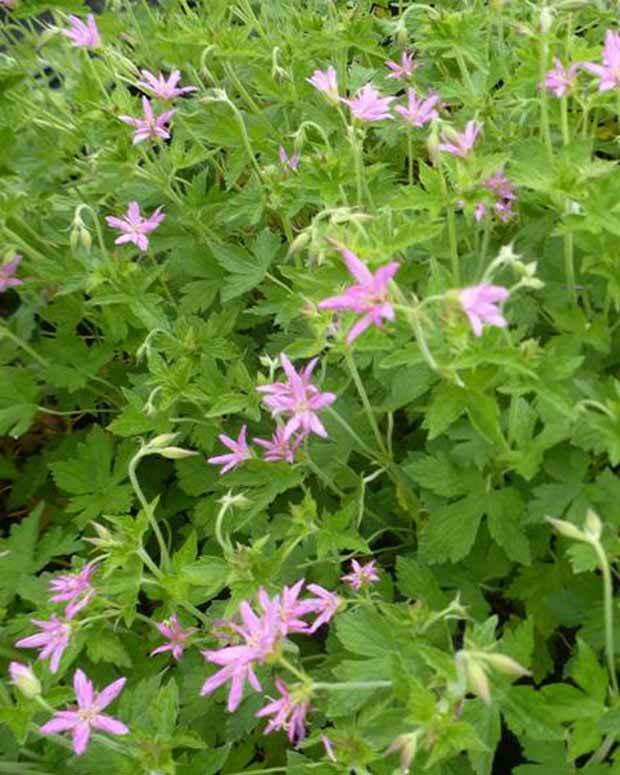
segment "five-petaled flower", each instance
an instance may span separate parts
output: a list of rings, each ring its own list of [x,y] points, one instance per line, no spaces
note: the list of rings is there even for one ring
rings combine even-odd
[[[393,118],[390,112],[390,105],[396,98],[391,96],[387,97],[382,97],[372,84],[368,83],[357,91],[353,98],[339,98],[350,108],[352,116],[360,121],[369,122],[374,122]]]
[[[219,465],[224,464],[220,471],[221,475],[233,469],[241,464],[246,460],[252,457],[252,453],[248,447],[246,441],[247,426],[245,424],[241,429],[238,439],[234,440],[225,434],[219,434],[218,439],[232,452],[230,453],[209,458],[207,462],[214,465]]]
[[[458,298],[461,305],[468,318],[475,336],[481,336],[484,324],[505,328],[508,324],[501,311],[496,305],[506,300],[510,294],[506,288],[485,283],[463,289],[458,292]]]
[[[461,133],[451,132],[449,136],[446,132],[442,133],[442,141],[438,146],[439,150],[444,151],[460,158],[465,158],[469,155],[482,128],[482,124],[473,120],[467,122],[465,131]]]
[[[70,28],[62,31],[64,35],[72,41],[72,45],[76,47],[91,48],[98,48],[101,44],[101,40],[94,16],[89,14],[85,23],[75,15],[69,16]]]
[[[121,244],[130,242],[134,244],[142,251],[147,251],[149,244],[149,240],[146,235],[158,228],[165,218],[165,214],[161,213],[161,207],[157,208],[148,218],[144,218],[141,214],[140,208],[137,202],[133,201],[128,204],[127,214],[121,218],[113,216],[106,216],[105,220],[110,227],[122,232],[120,236],[116,238],[115,244]]]
[[[24,281],[16,277],[15,274],[22,260],[22,256],[18,254],[15,254],[12,260],[4,264],[0,265],[0,293],[5,292],[8,288],[22,285]]]
[[[401,58],[400,63],[390,60],[386,60],[385,65],[392,71],[387,76],[388,79],[402,79],[408,76],[410,76],[419,65],[414,60],[414,56],[411,52],[403,51]]]
[[[575,64],[565,67],[559,59],[555,56],[554,61],[554,67],[545,74],[544,86],[550,93],[559,98],[563,96],[568,92],[572,90],[575,84],[579,66]]]
[[[147,139],[169,139],[168,123],[176,111],[174,108],[157,115],[154,114],[152,105],[148,98],[143,95],[142,103],[144,118],[139,118],[125,115],[119,116],[119,120],[135,128],[132,143],[134,146]]]
[[[339,100],[339,90],[336,70],[333,66],[329,66],[326,71],[315,70],[313,74],[307,81],[334,103]]]
[[[14,644],[18,648],[40,648],[38,660],[50,659],[50,670],[53,674],[57,672],[62,655],[69,643],[71,632],[71,626],[69,621],[62,620],[54,614],[49,620],[40,620],[34,619],[30,621],[39,628],[40,632],[19,640]]]
[[[195,628],[182,629],[174,613],[167,621],[155,624],[158,630],[169,642],[161,645],[151,651],[151,656],[170,651],[173,657],[176,661],[180,660],[187,645],[187,642],[195,630]]]
[[[616,87],[620,87],[620,34],[609,29],[606,33],[602,57],[603,61],[602,65],[597,63],[587,62],[583,64],[583,68],[589,72],[599,77],[599,83],[598,88],[599,92],[604,92]]]
[[[39,730],[42,735],[58,734],[67,731],[71,732],[73,740],[73,749],[76,755],[81,756],[86,750],[92,730],[99,730],[115,735],[125,735],[129,733],[127,726],[118,720],[102,712],[121,692],[126,682],[126,678],[122,677],[110,684],[100,692],[95,692],[93,685],[81,669],[77,669],[74,675],[73,683],[75,695],[77,702],[77,708],[71,710],[57,711],[52,719],[43,725]]]
[[[290,463],[294,462],[295,453],[303,441],[306,435],[302,432],[293,437],[287,437],[284,426],[278,426],[271,439],[254,438],[254,442],[263,448],[265,451],[263,458],[267,462],[273,462],[284,461]]]
[[[388,299],[389,283],[399,269],[399,263],[391,262],[379,268],[373,276],[365,264],[353,253],[345,248],[339,248],[349,271],[357,283],[347,288],[342,294],[325,299],[318,304],[319,309],[351,310],[364,316],[352,326],[347,336],[347,343],[350,344],[371,325],[382,328],[384,320],[394,320],[394,310]]]
[[[77,573],[58,576],[49,582],[50,591],[54,594],[50,598],[50,602],[68,602],[65,613],[69,621],[72,617],[89,603],[95,592],[90,580],[96,568],[96,562],[89,562]]]
[[[271,411],[274,417],[283,414],[287,414],[291,416],[286,424],[281,439],[286,440],[292,437],[297,431],[302,430],[305,434],[314,433],[323,438],[327,438],[327,432],[319,418],[317,413],[333,403],[336,398],[335,394],[328,392],[320,392],[318,388],[309,381],[318,359],[312,359],[299,374],[284,353],[280,357],[282,367],[288,379],[288,382],[278,382],[257,387],[257,391],[264,394],[263,402]]]
[[[409,88],[407,92],[408,98],[408,103],[407,107],[399,105],[395,107],[395,111],[401,115],[405,121],[416,127],[420,127],[438,117],[438,113],[435,107],[440,99],[439,95],[432,94],[425,98],[421,97],[418,98],[414,89]]]
[[[156,76],[148,70],[142,69],[140,73],[143,80],[138,81],[136,85],[151,95],[163,101],[169,101],[182,95],[197,91],[197,87],[192,86],[178,87],[181,74],[179,70],[174,70],[169,76],[167,80],[161,72]]]
[[[379,576],[376,567],[376,562],[373,560],[363,565],[353,558],[351,562],[352,571],[348,574],[342,576],[341,579],[351,586],[351,588],[357,591],[366,586],[379,581]]]
[[[275,682],[281,698],[272,701],[259,710],[255,715],[259,718],[272,716],[264,731],[265,735],[277,730],[286,730],[290,743],[299,744],[305,737],[305,719],[310,707],[309,701],[303,696],[298,698],[292,695],[282,678],[276,677]]]

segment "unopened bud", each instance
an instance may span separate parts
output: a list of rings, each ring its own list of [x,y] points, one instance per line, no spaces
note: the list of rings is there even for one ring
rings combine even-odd
[[[80,242],[86,253],[89,253],[92,245],[92,239],[90,234],[86,228],[81,228],[79,231],[79,236]]]
[[[567,521],[553,518],[547,516],[546,519],[560,534],[566,537],[581,541],[587,540],[585,534],[573,524]]]
[[[552,26],[553,22],[553,11],[548,6],[544,6],[541,11],[539,19],[540,29],[543,34],[547,34],[550,30]]]
[[[28,699],[33,699],[41,694],[41,685],[32,668],[21,663],[13,661],[9,665],[9,674],[12,682],[21,693]]]
[[[148,441],[147,447],[154,450],[161,449],[165,447],[176,439],[179,433],[164,433],[166,434],[161,434],[155,437],[149,442]]]
[[[158,454],[168,459],[181,459],[196,455],[198,454],[198,452],[177,447],[167,447],[160,450],[158,450]]]
[[[416,754],[418,745],[418,740],[420,731],[410,734],[403,734],[396,738],[388,748],[386,753],[389,754],[400,751],[400,772],[405,775],[410,772],[410,768]]]
[[[72,253],[76,253],[80,244],[80,230],[76,228],[72,228],[70,235],[70,246]]]
[[[588,509],[585,522],[585,531],[592,540],[599,541],[602,533],[602,524],[600,519],[596,513],[592,510]]]
[[[498,653],[492,653],[490,654],[481,654],[487,663],[500,672],[511,677],[523,677],[531,675],[529,671],[512,658],[506,655]]]
[[[487,676],[483,666],[475,659],[469,657],[466,662],[466,671],[469,685],[473,693],[477,695],[481,700],[487,704],[491,702],[490,688]]]
[[[308,243],[310,239],[310,235],[307,231],[303,231],[293,239],[289,246],[288,255],[293,255],[300,251],[304,249]]]

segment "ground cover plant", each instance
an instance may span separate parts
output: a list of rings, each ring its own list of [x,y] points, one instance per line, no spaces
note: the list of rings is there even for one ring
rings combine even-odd
[[[77,0],[0,0],[0,657],[0,772],[40,775],[47,773],[428,773],[432,775],[563,775],[581,770],[597,775],[620,772],[617,598],[620,513],[620,319],[618,130],[620,123],[620,27],[617,4],[607,0],[387,2],[319,0],[110,0],[91,9]]]

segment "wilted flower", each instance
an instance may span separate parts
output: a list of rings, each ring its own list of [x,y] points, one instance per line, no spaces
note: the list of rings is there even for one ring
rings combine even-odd
[[[77,47],[92,48],[96,48],[101,45],[101,41],[98,29],[93,15],[89,14],[85,23],[75,15],[69,15],[70,28],[62,31],[65,36],[71,39],[73,46]]]
[[[509,292],[506,288],[485,283],[463,289],[458,294],[459,301],[468,318],[475,336],[481,336],[484,324],[505,328],[508,324],[497,305],[508,298]]]
[[[73,749],[76,755],[81,756],[86,750],[92,730],[99,730],[115,735],[125,735],[129,733],[129,729],[120,721],[101,712],[120,694],[126,682],[126,678],[120,678],[98,693],[94,692],[93,684],[79,668],[74,675],[73,685],[78,707],[74,710],[57,711],[54,717],[39,729],[42,735],[58,734],[67,731],[71,731],[73,740]]]
[[[70,622],[62,620],[54,614],[49,621],[33,619],[30,621],[40,629],[39,633],[21,639],[14,644],[18,648],[34,648],[41,649],[37,660],[44,660],[50,657],[50,670],[53,674],[57,672],[62,655],[69,643],[71,632]]]
[[[121,121],[135,128],[132,142],[133,146],[147,139],[157,139],[155,138],[169,139],[168,123],[176,111],[176,108],[166,111],[159,115],[155,115],[151,104],[148,98],[143,95],[142,103],[144,118],[138,118],[125,115],[118,117]]]
[[[354,340],[370,326],[382,327],[384,320],[394,320],[394,311],[392,305],[388,302],[389,283],[399,269],[399,263],[391,262],[379,268],[373,276],[365,264],[351,251],[345,248],[339,248],[349,272],[358,283],[347,288],[342,294],[325,299],[318,304],[319,309],[351,310],[364,316],[352,326],[347,336],[347,343],[351,344]]]
[[[512,209],[513,203],[516,199],[516,195],[514,187],[511,181],[505,175],[502,170],[497,170],[493,176],[483,181],[482,185],[494,194],[497,199],[494,208],[500,220],[504,222],[508,221],[514,214]]]
[[[620,34],[609,30],[606,33],[602,57],[603,61],[603,65],[590,62],[583,63],[583,66],[587,71],[599,77],[599,83],[598,88],[599,92],[604,92],[616,87],[620,86]]]
[[[167,622],[156,623],[156,626],[159,631],[169,642],[161,645],[151,651],[151,656],[170,651],[173,657],[176,661],[180,660],[186,647],[188,640],[195,630],[194,628],[182,629],[178,622],[176,615],[172,614]]]
[[[181,77],[180,70],[174,70],[167,79],[161,72],[156,76],[147,70],[143,69],[139,72],[144,80],[139,81],[135,84],[152,95],[152,96],[164,101],[168,101],[185,94],[197,91],[197,87],[189,86],[178,88],[177,85]]]
[[[258,438],[254,438],[254,442],[265,449],[265,453],[263,459],[267,462],[272,462],[285,461],[293,464],[295,453],[303,441],[306,435],[302,432],[292,437],[287,437],[285,427],[279,426],[275,431],[271,439],[269,440]]]
[[[353,116],[360,121],[369,122],[379,121],[393,118],[389,110],[390,104],[394,101],[395,97],[382,97],[372,84],[368,83],[356,92],[355,96],[350,99],[344,98],[340,98],[350,109]]]
[[[235,440],[224,434],[220,434],[218,437],[223,444],[231,450],[230,454],[219,455],[208,459],[208,463],[215,465],[224,464],[220,471],[220,475],[224,474],[238,466],[252,456],[251,452],[246,443],[246,437],[247,427],[245,424],[241,429],[238,439]]]
[[[460,158],[465,158],[469,155],[482,128],[482,124],[476,121],[468,121],[464,133],[451,133],[449,136],[446,132],[442,133],[442,141],[438,146],[439,150],[444,151]]]
[[[32,668],[16,661],[12,661],[9,665],[9,674],[12,682],[26,698],[33,699],[41,694],[41,685]]]
[[[120,218],[113,216],[106,216],[105,220],[110,227],[123,232],[115,241],[115,244],[121,244],[130,242],[134,244],[142,251],[147,251],[149,244],[149,240],[146,235],[158,228],[165,218],[165,214],[161,213],[161,207],[157,208],[148,218],[144,218],[141,214],[140,208],[137,202],[133,201],[129,203],[126,217]]]
[[[347,583],[356,591],[375,582],[379,581],[379,576],[376,569],[376,564],[374,560],[362,565],[354,558],[351,563],[352,567],[352,572],[340,578]]]
[[[302,699],[298,701],[293,697],[282,679],[276,676],[275,683],[280,695],[280,699],[272,701],[257,712],[256,717],[261,718],[272,716],[265,729],[264,734],[268,734],[276,730],[286,730],[289,741],[294,744],[301,742],[305,736],[305,721],[310,705],[307,699]]]
[[[298,153],[294,153],[289,157],[284,147],[280,145],[278,155],[280,161],[282,165],[289,168],[294,171],[298,168],[300,157]]]
[[[96,562],[88,563],[77,573],[58,576],[49,583],[50,591],[54,593],[50,598],[50,602],[67,602],[66,615],[69,620],[89,602],[96,592],[90,582],[91,577],[96,567]]]
[[[16,254],[12,260],[0,266],[0,293],[5,292],[8,288],[22,285],[24,281],[16,277],[15,274],[22,260],[22,255]]]
[[[400,64],[392,60],[386,60],[385,64],[391,71],[387,78],[390,79],[401,79],[411,75],[418,66],[418,65],[414,60],[414,56],[411,52],[403,51],[400,62]]]
[[[407,107],[399,105],[395,107],[395,111],[401,115],[405,121],[416,127],[420,127],[438,117],[438,113],[435,107],[440,99],[439,95],[432,94],[425,98],[420,97],[418,98],[414,89],[409,88],[407,92],[408,96],[408,103]]]
[[[326,71],[315,70],[311,78],[308,78],[307,81],[332,101],[337,102],[339,98],[339,91],[336,71],[333,66],[329,66]]]
[[[544,87],[551,93],[558,98],[563,96],[574,87],[579,66],[575,64],[565,67],[559,59],[555,56],[554,61],[554,67],[546,73],[544,81]]]

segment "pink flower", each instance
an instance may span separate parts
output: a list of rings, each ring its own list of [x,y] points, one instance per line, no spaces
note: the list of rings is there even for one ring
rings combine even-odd
[[[500,220],[504,222],[508,221],[514,214],[512,208],[516,195],[514,187],[511,181],[505,175],[502,170],[497,170],[492,177],[482,181],[482,185],[494,194],[497,198],[494,208]]]
[[[95,590],[89,581],[96,567],[95,561],[85,565],[79,573],[64,575],[50,581],[49,586],[51,592],[55,593],[50,598],[50,602],[69,602],[64,612],[69,621],[89,603],[95,594]]]
[[[468,318],[475,336],[481,336],[484,324],[505,328],[509,324],[495,305],[507,299],[510,291],[503,287],[483,283],[478,285],[463,289],[459,292],[458,297],[461,305]]]
[[[351,573],[340,577],[356,591],[375,582],[379,581],[379,576],[376,569],[374,560],[362,565],[354,558],[351,563],[353,569]]]
[[[126,217],[120,218],[113,216],[106,216],[105,220],[110,227],[123,232],[115,241],[115,244],[121,244],[130,242],[134,244],[142,251],[147,251],[149,244],[149,240],[146,235],[158,228],[165,218],[165,215],[161,211],[161,207],[156,209],[148,218],[143,218],[141,214],[140,208],[137,202],[133,201],[129,203]]]
[[[308,584],[308,590],[316,596],[303,602],[311,607],[311,611],[319,614],[307,633],[312,634],[324,624],[329,622],[338,611],[342,603],[342,599],[333,593],[316,584]]]
[[[167,79],[161,72],[156,76],[147,70],[143,69],[139,72],[144,80],[138,81],[136,85],[146,91],[152,96],[164,101],[168,101],[185,94],[197,91],[197,87],[191,86],[176,88],[181,76],[180,70],[174,70]]]
[[[394,118],[389,111],[390,104],[394,101],[395,97],[382,97],[372,84],[368,83],[356,92],[355,96],[352,99],[340,98],[342,102],[348,105],[354,118],[366,122],[371,122]]]
[[[289,741],[294,744],[301,742],[305,736],[305,719],[310,706],[309,702],[303,699],[298,702],[292,697],[285,683],[277,676],[275,682],[280,695],[280,699],[272,701],[257,712],[256,717],[261,718],[272,716],[265,729],[264,734],[268,734],[276,730],[286,730]]]
[[[21,639],[14,644],[18,648],[40,648],[38,659],[43,660],[50,658],[50,670],[53,674],[57,672],[62,655],[69,643],[71,632],[71,627],[68,621],[64,621],[53,615],[49,621],[32,619],[31,622],[40,628],[41,632]]]
[[[485,215],[487,210],[487,206],[482,202],[478,202],[475,206],[474,211],[474,217],[477,222],[479,222],[483,219]]]
[[[432,94],[424,99],[422,97],[418,98],[414,89],[409,88],[407,92],[408,96],[408,107],[397,105],[394,110],[401,115],[407,122],[416,127],[420,127],[438,117],[438,113],[434,106],[439,102],[440,98],[438,94]]]
[[[279,159],[282,165],[289,168],[294,171],[298,168],[300,158],[298,153],[294,153],[289,157],[286,151],[283,146],[280,145],[278,155],[279,155]]]
[[[449,137],[444,132],[442,135],[443,142],[438,145],[439,150],[445,151],[460,158],[466,158],[472,149],[483,125],[476,121],[468,121],[464,132],[451,134]]]
[[[70,29],[62,31],[65,36],[71,39],[72,45],[76,47],[97,48],[101,45],[101,41],[98,29],[93,14],[88,14],[86,23],[74,15],[69,15]]]
[[[574,87],[579,66],[574,64],[566,68],[564,67],[559,59],[555,56],[554,61],[554,67],[545,74],[544,85],[547,90],[558,98],[563,96]]]
[[[293,463],[295,454],[305,437],[305,433],[300,433],[296,437],[288,438],[284,427],[278,427],[270,440],[258,438],[254,438],[254,442],[265,449],[265,453],[263,459],[267,462],[272,462],[285,461],[289,463]]]
[[[264,663],[265,659],[273,653],[280,639],[280,617],[277,599],[270,602],[262,616],[258,616],[245,600],[240,605],[241,625],[231,622],[231,628],[244,639],[244,644],[227,646],[215,651],[211,650],[201,652],[207,661],[222,666],[221,670],[208,678],[203,685],[201,691],[202,696],[208,695],[227,682],[231,682],[227,705],[228,712],[234,712],[241,702],[246,679],[256,691],[263,691],[254,670],[254,665]]]
[[[602,57],[603,61],[602,65],[589,62],[584,63],[583,66],[587,71],[599,77],[599,84],[598,88],[599,92],[604,92],[616,87],[620,86],[620,34],[607,29]]]
[[[169,139],[170,135],[167,125],[177,109],[168,110],[157,116],[154,114],[152,106],[148,98],[143,95],[142,102],[144,117],[143,119],[124,115],[118,117],[121,121],[135,128],[132,145],[135,145],[147,139],[157,139],[155,138]]]
[[[22,255],[16,254],[12,260],[0,266],[0,293],[4,293],[8,288],[22,285],[24,281],[14,276],[22,260]]]
[[[388,299],[389,283],[399,269],[399,263],[391,262],[379,268],[373,276],[365,264],[354,254],[346,248],[339,248],[349,272],[358,283],[348,287],[342,294],[321,301],[318,305],[318,309],[338,309],[351,310],[364,316],[353,325],[347,336],[347,343],[350,344],[371,325],[381,328],[384,320],[394,320],[394,310]]]
[[[306,80],[329,99],[334,102],[339,101],[339,91],[336,71],[333,66],[329,66],[326,71],[315,70],[311,78]]]
[[[386,60],[385,64],[392,72],[386,77],[389,79],[401,79],[411,75],[419,65],[414,61],[414,57],[412,53],[407,51],[403,51],[400,62],[400,64],[392,60]]]
[[[246,442],[246,435],[247,427],[245,424],[241,429],[238,439],[236,441],[224,434],[220,434],[218,438],[227,448],[231,450],[231,453],[208,458],[208,463],[215,465],[224,464],[219,474],[222,475],[238,466],[248,459],[252,457],[251,451],[249,449]]]
[[[182,629],[179,624],[176,615],[173,614],[168,621],[156,624],[158,630],[164,637],[169,639],[169,643],[165,643],[151,651],[151,656],[169,651],[171,651],[173,657],[177,662],[181,659],[188,640],[195,630],[195,628]]]
[[[328,392],[320,392],[317,387],[310,383],[310,378],[318,359],[312,359],[299,374],[285,355],[281,354],[280,358],[282,366],[288,379],[285,383],[279,382],[258,387],[257,391],[266,395],[262,402],[271,410],[273,417],[283,414],[289,414],[290,418],[285,426],[282,438],[286,440],[292,437],[300,428],[305,434],[314,433],[323,438],[327,438],[327,433],[319,418],[317,413],[334,402],[336,398],[335,394]]]
[[[284,586],[281,593],[273,598],[269,597],[265,590],[261,588],[258,593],[259,603],[266,614],[272,605],[276,605],[279,615],[279,631],[281,636],[285,637],[290,633],[309,633],[309,624],[301,618],[314,610],[314,604],[310,601],[298,599],[305,582],[302,578],[291,587]]]
[[[42,735],[56,734],[67,731],[71,731],[73,740],[73,750],[78,757],[86,751],[92,730],[95,729],[115,735],[125,735],[129,733],[129,729],[120,721],[110,716],[101,713],[121,692],[126,682],[126,678],[122,677],[109,685],[100,692],[95,694],[93,684],[79,668],[74,674],[73,685],[78,707],[74,710],[57,711],[54,717],[39,729]]]

